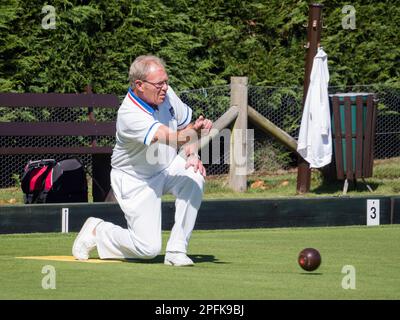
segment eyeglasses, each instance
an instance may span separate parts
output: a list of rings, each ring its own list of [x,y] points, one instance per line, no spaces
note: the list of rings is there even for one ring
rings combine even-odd
[[[144,82],[146,82],[154,86],[155,88],[160,89],[165,85],[168,87],[168,80],[167,80],[160,82],[156,83],[145,80],[141,80]]]

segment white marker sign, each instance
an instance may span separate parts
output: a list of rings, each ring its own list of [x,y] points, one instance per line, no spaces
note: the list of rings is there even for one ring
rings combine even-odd
[[[64,233],[68,233],[69,231],[69,209],[67,208],[62,208],[62,221],[61,232]]]
[[[374,199],[368,199],[367,202],[367,225],[369,226],[373,226],[380,225],[380,200]]]

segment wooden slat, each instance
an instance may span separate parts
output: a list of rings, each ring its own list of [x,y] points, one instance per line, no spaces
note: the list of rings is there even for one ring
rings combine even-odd
[[[368,98],[367,103],[370,103],[373,109],[373,116],[371,132],[371,159],[369,176],[371,176],[372,178],[373,172],[373,168],[375,144],[376,128],[376,120],[378,111],[377,108],[377,101],[375,96],[372,95]]]
[[[369,166],[368,177],[372,177],[373,173],[373,167],[374,153],[375,133],[376,125],[377,109],[375,97],[373,95],[369,95],[367,99],[367,109],[368,107],[372,108],[372,112],[373,114],[372,118],[371,131],[371,142],[370,161]]]
[[[108,94],[77,94],[55,93],[0,93],[0,107],[53,107],[57,108],[72,107],[84,107],[107,108],[118,108],[120,104],[118,97],[116,95]]]
[[[337,136],[336,133],[331,135],[333,136],[331,137],[335,138],[337,137],[340,138],[345,138],[345,135],[343,135]],[[357,138],[357,132],[356,134],[352,134],[351,137],[353,138]]]
[[[116,129],[116,122],[43,122],[0,122],[0,136],[95,136],[108,135],[112,136],[115,135]]]
[[[0,155],[5,155],[26,154],[111,154],[113,147],[14,147],[7,147],[5,148],[0,148]]]
[[[357,96],[356,99],[356,160],[355,177],[357,178],[361,178],[362,176],[362,170],[363,164],[362,160],[363,138],[363,100],[362,96]]]
[[[346,152],[346,178],[349,180],[353,180],[354,175],[353,171],[352,150],[352,123],[351,102],[350,97],[344,97],[345,119],[345,130]]]
[[[334,96],[332,101],[333,105],[333,112],[334,120],[335,132],[336,136],[340,136],[335,139],[335,161],[336,165],[337,177],[339,179],[344,179],[343,160],[342,148],[341,133],[342,131],[341,126],[340,111],[340,107],[339,98],[336,96]]]
[[[364,144],[365,142],[364,149],[363,160],[365,164],[364,167],[363,173],[364,177],[369,177],[370,175],[370,168],[372,160],[371,157],[372,157],[371,153],[372,149],[372,124],[374,116],[373,113],[373,108],[372,99],[369,98],[373,96],[368,96],[367,101],[367,113],[366,120],[365,137]]]

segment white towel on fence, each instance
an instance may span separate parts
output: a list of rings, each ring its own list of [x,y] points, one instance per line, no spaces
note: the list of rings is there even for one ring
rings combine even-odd
[[[304,107],[299,134],[297,151],[306,161],[310,163],[310,167],[315,168],[323,167],[331,162],[332,154],[332,147],[331,126],[329,102],[328,91],[329,74],[327,60],[327,55],[322,48],[318,48],[318,52],[314,58],[313,65],[310,77],[310,82]]]

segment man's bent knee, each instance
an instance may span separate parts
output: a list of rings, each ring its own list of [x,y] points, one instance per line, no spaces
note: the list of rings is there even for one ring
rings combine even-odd
[[[140,256],[141,259],[152,259],[159,255],[161,251],[161,246],[149,246],[142,248],[140,251],[141,255]]]
[[[189,174],[188,175],[188,179],[187,183],[197,185],[198,189],[202,192],[203,192],[205,181],[204,177],[201,175],[199,171],[195,172],[194,171]]]

